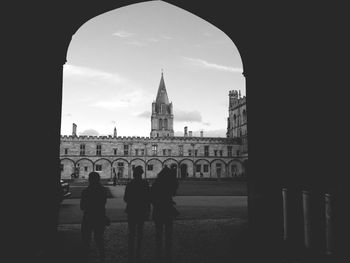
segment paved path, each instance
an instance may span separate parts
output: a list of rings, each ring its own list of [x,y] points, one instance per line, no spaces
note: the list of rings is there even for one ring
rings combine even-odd
[[[231,218],[240,218],[244,219],[247,218],[247,196],[177,196],[173,199],[177,204],[177,209],[181,212],[177,220],[190,219],[208,219]],[[125,186],[108,186],[114,198],[108,198],[106,206],[106,212],[113,222],[119,222],[126,221],[126,215],[124,211],[125,205],[123,197]],[[79,207],[80,199],[66,199],[61,204],[59,220],[59,224],[69,224],[80,223],[82,218],[82,212]]]

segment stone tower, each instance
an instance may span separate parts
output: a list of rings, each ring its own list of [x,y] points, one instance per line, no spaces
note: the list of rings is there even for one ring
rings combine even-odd
[[[156,99],[152,104],[151,126],[151,130],[150,137],[170,137],[174,136],[173,125],[173,106],[171,102],[169,102],[164,80],[163,73],[162,71],[160,82]]]

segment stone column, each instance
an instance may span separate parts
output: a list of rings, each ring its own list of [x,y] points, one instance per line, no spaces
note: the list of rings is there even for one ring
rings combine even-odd
[[[332,255],[333,253],[333,220],[332,201],[332,196],[329,194],[325,194],[325,217],[326,245],[326,254],[328,255]]]
[[[304,236],[304,244],[306,248],[310,248],[311,246],[311,227],[310,208],[310,195],[309,191],[302,191],[303,212],[303,216]]]
[[[287,196],[288,191],[287,188],[282,188],[282,192],[283,210],[283,240],[287,240],[288,238],[288,217]]]

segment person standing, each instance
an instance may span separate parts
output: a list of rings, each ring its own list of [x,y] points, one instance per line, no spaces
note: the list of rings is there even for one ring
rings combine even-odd
[[[124,196],[124,200],[126,203],[126,207],[125,212],[127,213],[128,227],[129,232],[128,235],[128,256],[129,262],[133,262],[135,257],[135,240],[137,234],[136,258],[140,260],[141,254],[141,249],[143,236],[143,232],[144,222],[149,219],[150,207],[150,189],[147,181],[142,179],[143,170],[142,166],[136,166],[133,171],[133,178],[126,186]]]
[[[83,247],[85,255],[83,256],[87,257],[90,246],[91,241],[92,233],[94,234],[94,239],[99,250],[100,262],[104,262],[105,258],[104,239],[103,235],[104,235],[105,226],[107,225],[107,218],[105,214],[105,206],[107,199],[107,189],[100,184],[100,175],[96,172],[91,172],[89,175],[89,186],[82,191],[80,206],[81,210],[83,210],[83,218],[81,228]]]
[[[151,201],[153,206],[153,210],[152,217],[155,223],[156,233],[156,257],[158,262],[162,262],[163,246],[163,234],[165,231],[165,254],[166,262],[171,262],[172,258],[172,252],[171,254],[172,244],[173,222],[174,218],[180,214],[174,206],[176,204],[173,200],[173,196],[175,196],[178,188],[178,181],[176,177],[176,169],[169,169],[166,165],[160,172],[157,177],[151,188]]]

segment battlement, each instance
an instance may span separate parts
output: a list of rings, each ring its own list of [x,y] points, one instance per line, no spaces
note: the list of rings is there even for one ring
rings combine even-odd
[[[234,143],[231,138],[221,137],[199,137],[195,136],[187,137],[180,136],[166,137],[154,137],[126,136],[122,136],[114,137],[110,135],[108,136],[87,136],[83,135],[79,136],[65,135],[61,135],[61,141],[97,141],[101,142],[105,141],[108,142],[112,141],[119,142],[139,142],[137,143],[144,142],[146,143],[151,142],[157,143],[158,142],[196,142],[203,143],[207,142],[230,143]]]

